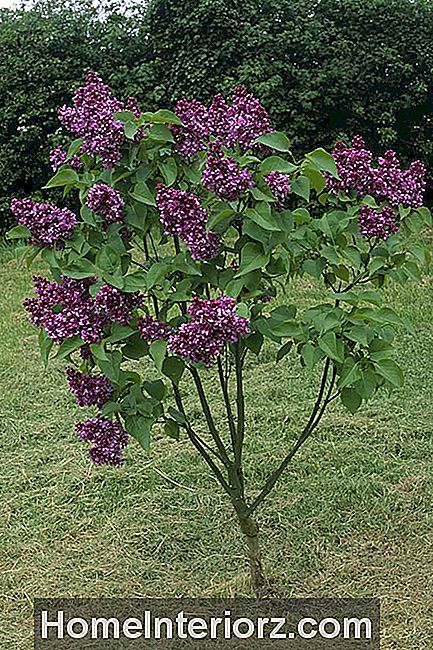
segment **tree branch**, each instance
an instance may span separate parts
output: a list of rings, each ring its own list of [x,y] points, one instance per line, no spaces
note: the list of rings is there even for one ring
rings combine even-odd
[[[199,374],[196,368],[192,366],[188,366],[195,383],[202,408],[208,425],[209,431],[216,445],[222,460],[227,468],[231,468],[232,462],[229,457],[223,442],[217,430],[205,393]]]
[[[204,459],[216,477],[220,484],[230,497],[233,498],[233,492],[230,485],[223,475],[221,471],[209,454],[206,449],[205,444],[194,431],[185,411],[178,386],[173,381],[172,383],[176,402],[178,409],[182,414],[185,419],[185,428],[192,443],[200,454]]]
[[[334,368],[330,384],[323,405],[322,402],[326,387],[330,364],[330,360],[326,359],[324,366],[319,393],[308,421],[297,441],[275,471],[269,477],[266,482],[264,487],[249,508],[249,512],[253,513],[271,491],[295,455],[315,429],[319,423],[327,406],[331,400],[332,391],[334,387],[336,376],[336,369]]]

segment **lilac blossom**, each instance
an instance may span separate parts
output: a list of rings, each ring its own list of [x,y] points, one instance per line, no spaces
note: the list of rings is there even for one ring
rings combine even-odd
[[[179,236],[191,252],[193,259],[202,260],[213,258],[218,254],[221,242],[219,236],[215,233],[206,231],[207,213],[196,196],[185,191],[167,187],[159,183],[157,187],[156,201],[160,214],[160,219],[166,235]]]
[[[342,141],[337,142],[332,153],[335,161],[339,177],[339,180],[327,175],[327,184],[329,189],[334,193],[342,192],[347,193],[353,190],[362,198],[367,194],[369,194],[373,180],[372,153],[368,150],[362,137],[358,135],[353,138],[352,146],[348,146]]]
[[[114,96],[109,87],[103,83],[99,76],[90,71],[86,78],[86,85],[75,92],[73,106],[62,106],[59,110],[59,119],[64,127],[83,140],[81,150],[91,156],[99,156],[104,167],[110,168],[119,162],[121,155],[121,148],[125,140],[124,125],[112,116],[127,107],[135,113],[139,114],[136,102],[131,97],[126,106]]]
[[[246,190],[252,188],[253,184],[252,178],[249,170],[245,169],[241,170],[235,160],[229,156],[225,156],[222,146],[219,142],[212,142],[209,146],[206,165],[202,175],[202,184],[207,189],[223,200],[234,201],[238,199]]]
[[[109,378],[104,375],[98,377],[82,373],[72,367],[68,366],[66,370],[67,379],[71,390],[75,395],[77,404],[82,407],[93,406],[97,406],[100,408],[110,399],[113,393],[113,388]]]
[[[198,101],[194,99],[189,101],[184,99],[177,102],[175,112],[184,125],[173,125],[171,129],[176,140],[176,147],[179,153],[186,159],[190,159],[205,148],[205,144],[209,134],[208,129],[208,112],[206,107]]]
[[[243,86],[239,85],[234,89],[232,99],[232,104],[228,111],[228,119],[229,127],[227,133],[225,144],[230,147],[234,147],[238,144],[243,151],[251,148],[257,138],[271,131],[271,124],[269,116],[266,110],[256,98]]]
[[[29,314],[29,320],[34,326],[45,330],[50,339],[58,343],[75,336],[80,336],[86,344],[99,343],[104,335],[104,330],[108,328],[112,322],[127,324],[131,322],[134,309],[142,304],[139,294],[126,293],[105,284],[93,298],[90,294],[89,288],[97,280],[93,278],[78,280],[65,277],[58,283],[39,276],[34,276],[34,288],[37,298],[29,298],[24,300],[24,305]]]
[[[76,428],[77,433],[80,439],[93,445],[89,451],[89,455],[93,463],[100,465],[106,464],[107,465],[120,466],[124,461],[123,452],[128,443],[128,437],[121,424],[102,417],[97,417],[83,422],[77,423]]]
[[[379,203],[386,201],[395,208],[400,204],[406,207],[417,208],[422,205],[426,182],[425,177],[426,167],[419,161],[414,161],[407,170],[403,170],[395,152],[388,150],[378,161],[377,166],[373,166],[373,154],[367,149],[363,140],[360,136],[356,136],[351,147],[342,142],[338,142],[335,147],[333,153],[339,175],[339,179],[327,177],[328,188],[334,193],[355,191],[360,199],[369,194]]]
[[[204,224],[197,223],[193,223],[188,231],[186,231],[183,236],[183,240],[190,252],[193,259],[199,261],[203,261],[213,259],[219,254],[221,247],[221,239],[219,235],[213,231],[207,232]]]
[[[112,223],[123,222],[124,218],[124,210],[125,202],[120,193],[110,186],[103,184],[96,184],[89,191],[86,202],[88,207],[103,218],[105,227]]]
[[[126,293],[116,288],[109,285],[104,285],[97,293],[94,300],[96,309],[103,315],[106,321],[127,325],[131,322],[134,310],[142,305],[142,299],[139,293]]]
[[[358,223],[360,230],[360,235],[364,237],[377,237],[383,240],[385,240],[398,231],[396,215],[393,209],[389,206],[385,206],[380,209],[376,209],[368,205],[364,204],[361,207],[358,217]]]
[[[282,210],[287,204],[287,202],[291,189],[289,178],[286,174],[275,170],[266,175],[264,179],[276,200],[277,200],[276,207],[278,210]]]
[[[151,315],[147,315],[144,317],[140,317],[137,321],[137,328],[142,338],[148,342],[151,343],[158,340],[167,340],[172,328],[166,324],[155,319]]]
[[[226,344],[230,342],[235,343],[239,337],[244,336],[250,332],[249,321],[245,318],[236,315],[236,301],[228,296],[221,296],[217,298],[204,299],[194,297],[188,309],[190,321],[181,325],[178,330],[169,337],[168,349],[171,353],[195,363],[203,363],[209,367],[213,365]]]
[[[71,238],[77,223],[77,219],[73,212],[67,208],[60,208],[51,204],[34,202],[30,199],[18,199],[14,198],[11,203],[11,210],[16,219],[19,224],[28,228],[31,234],[31,243],[37,246],[45,247],[61,244],[63,240]]]
[[[216,138],[225,146],[232,148],[239,146],[243,152],[254,147],[254,141],[260,136],[271,131],[271,125],[268,113],[258,100],[242,86],[234,88],[231,105],[219,94],[215,95],[208,109],[195,99],[191,101],[181,100],[176,107],[176,113],[184,125],[175,125],[171,128],[175,138],[177,151],[186,159],[190,159],[205,148],[210,137]]]
[[[52,168],[54,172],[58,171],[61,165],[66,164],[71,168],[78,171],[82,168],[82,163],[81,159],[78,155],[74,155],[67,161],[67,151],[60,145],[51,152],[50,156],[50,160]]]
[[[392,150],[388,150],[383,157],[378,157],[378,166],[374,171],[372,185],[369,193],[379,202],[387,200],[394,208],[401,204],[406,207],[418,208],[422,206],[425,187],[425,166],[419,161],[414,161],[406,171],[402,170],[401,166],[396,154]]]
[[[34,289],[37,297],[25,299],[23,303],[29,314],[29,320],[34,326],[45,330],[50,339],[58,343],[75,336],[79,336],[87,343],[96,343],[101,341],[103,334],[104,317],[95,310],[94,301],[89,292],[89,286],[93,283],[94,279],[79,280],[63,277],[60,283],[38,276],[34,276]]]

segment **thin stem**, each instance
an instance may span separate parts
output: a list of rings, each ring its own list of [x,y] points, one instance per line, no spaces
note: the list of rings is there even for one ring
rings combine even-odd
[[[233,492],[230,485],[224,477],[221,471],[207,451],[202,441],[193,429],[186,414],[180,392],[178,386],[174,383],[172,383],[176,403],[178,408],[185,420],[185,428],[192,443],[200,454],[204,459],[216,477],[220,484],[230,497],[233,498]]]
[[[154,307],[155,315],[158,320],[159,317],[159,307],[157,299],[155,295],[151,292],[150,293]],[[150,259],[150,256],[148,246],[147,244],[146,233],[143,238],[143,242],[145,255],[147,261],[151,260]]]
[[[189,368],[195,383],[203,411],[208,425],[209,431],[216,445],[222,459],[226,467],[229,468],[233,465],[227,453],[227,451],[215,425],[211,410],[208,403],[202,382],[201,381],[199,374],[196,368],[191,365]]]
[[[228,390],[228,385],[226,377],[224,373],[223,365],[220,357],[218,357],[217,362],[219,379],[226,409],[228,423],[231,439],[233,450],[235,446],[236,432],[236,428]]]
[[[242,485],[243,487],[242,464],[242,456],[245,431],[245,400],[243,384],[243,368],[244,354],[245,350],[242,350],[239,340],[236,344],[235,359],[236,381],[236,396],[237,418],[237,432],[234,449],[235,460],[235,464],[240,476]]]
[[[334,386],[336,375],[336,370],[334,369],[329,389],[323,405],[322,402],[326,387],[326,383],[329,371],[330,364],[330,360],[326,359],[324,366],[319,393],[308,421],[298,439],[276,470],[270,475],[266,482],[264,487],[248,509],[250,513],[254,512],[257,508],[271,491],[276,483],[283,473],[292,459],[318,425],[328,404]]]
[[[159,261],[159,257],[157,249],[155,245],[153,237],[151,231],[149,230],[147,234],[148,234],[151,244],[156,260]]]

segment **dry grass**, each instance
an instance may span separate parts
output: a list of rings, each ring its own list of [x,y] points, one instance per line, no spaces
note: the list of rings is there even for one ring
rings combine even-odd
[[[20,301],[30,289],[30,271],[18,270],[5,252],[0,269],[0,425],[1,435],[0,506],[1,630],[13,649],[31,648],[32,598],[36,596],[191,596],[249,595],[243,547],[223,494],[186,442],[174,443],[165,439],[157,440],[148,455],[131,443],[126,465],[119,470],[90,468],[83,445],[74,436],[73,423],[80,415],[65,387],[61,366],[54,362],[46,372],[41,366],[35,337],[23,314]],[[433,365],[432,280],[429,276],[421,287],[410,286],[388,290],[388,302],[402,314],[410,316],[416,327],[416,338],[403,334],[399,344],[400,360],[408,378],[405,389],[392,395],[381,394],[353,418],[337,406],[327,415],[317,436],[304,448],[260,514],[267,569],[275,576],[280,592],[286,596],[380,596],[383,606],[383,650],[420,650],[432,647],[433,603],[433,520],[432,511],[433,475],[432,399]],[[259,362],[250,361],[247,380],[249,436],[247,458],[247,480],[256,488],[283,452],[305,416],[305,403],[313,399],[314,377],[305,377],[293,360],[275,367],[265,351]],[[160,470],[186,488],[175,487],[153,468]],[[302,301],[307,287],[296,288]],[[188,406],[197,410],[192,396]]]

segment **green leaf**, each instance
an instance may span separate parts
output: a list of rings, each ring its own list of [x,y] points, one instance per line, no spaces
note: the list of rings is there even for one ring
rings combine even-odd
[[[326,265],[326,260],[323,258],[319,258],[314,260],[310,259],[305,260],[302,265],[303,270],[314,278],[319,279]]]
[[[111,326],[111,331],[110,335],[107,339],[107,342],[114,343],[125,340],[132,336],[136,331],[131,327],[126,325],[122,325],[114,322]]]
[[[107,352],[107,360],[102,359],[98,359],[98,365],[102,372],[115,384],[119,384],[120,374],[120,368],[122,361],[122,355],[119,350],[114,350],[111,354]]]
[[[255,143],[259,143],[267,146],[278,151],[285,152],[290,151],[290,141],[284,133],[275,131],[275,132],[268,133],[261,136],[255,140]]]
[[[39,333],[38,339],[41,357],[43,363],[46,368],[48,364],[49,355],[54,343],[49,337],[45,330],[41,330]]]
[[[149,347],[148,343],[141,338],[138,334],[134,334],[131,338],[129,338],[126,344],[122,349],[122,352],[125,358],[131,359],[138,360],[147,355],[149,351]]]
[[[262,248],[257,244],[249,242],[241,249],[240,271],[234,277],[239,278],[249,273],[254,270],[264,267],[269,261],[269,254],[265,254]]]
[[[170,265],[164,262],[157,262],[152,265],[147,274],[147,288],[150,289],[156,285],[169,273],[170,269]]]
[[[71,142],[67,152],[67,161],[69,160],[80,151],[83,142],[82,138],[78,138]]]
[[[127,292],[134,292],[145,289],[147,286],[147,276],[148,274],[144,271],[139,271],[125,276],[124,279],[123,291]]]
[[[250,220],[258,225],[262,228],[266,230],[271,231],[280,232],[280,228],[277,224],[274,219],[271,211],[269,209],[269,214],[264,213],[264,211],[259,212],[249,207],[244,213],[245,218]]]
[[[165,422],[164,426],[164,430],[167,436],[168,436],[173,439],[178,440],[179,440],[180,432],[180,428],[178,423],[174,420],[170,419]]]
[[[276,357],[276,361],[278,362],[280,361],[289,353],[293,346],[293,341],[287,341],[278,351]]]
[[[291,188],[292,192],[302,197],[308,202],[310,198],[310,192],[311,184],[309,179],[305,176],[298,176],[291,184]]]
[[[341,393],[341,400],[344,406],[353,414],[356,412],[361,405],[362,399],[355,389],[351,388],[344,388]]]
[[[344,346],[341,340],[337,338],[335,332],[328,332],[318,339],[318,344],[321,350],[331,359],[340,363],[343,363],[344,359]]]
[[[297,337],[301,334],[301,330],[297,321],[293,320],[287,321],[278,321],[276,322],[270,319],[268,321],[270,332],[275,336],[280,337]]]
[[[173,143],[174,139],[171,131],[165,124],[161,123],[154,123],[149,130],[148,135],[151,139],[162,142],[168,142]]]
[[[302,346],[301,351],[301,355],[307,368],[311,370],[314,366],[320,359],[322,355],[321,355],[320,351],[309,342],[307,342]]]
[[[74,336],[62,342],[56,355],[56,359],[62,359],[66,357],[76,350],[82,347],[85,343],[82,338],[78,336]]]
[[[259,332],[254,332],[245,338],[245,344],[247,348],[254,354],[259,355],[260,351],[263,344],[264,336]]]
[[[94,264],[89,260],[85,258],[79,258],[71,265],[63,268],[63,274],[70,278],[77,279],[82,279],[93,276],[97,275],[97,270]]]
[[[126,122],[124,128],[124,133],[126,138],[132,140],[134,139],[137,133],[138,129],[137,125],[133,122]]]
[[[403,373],[401,369],[395,361],[391,359],[384,359],[380,361],[375,363],[375,366],[378,374],[385,378],[389,383],[399,388],[403,386],[404,382],[404,377]]]
[[[326,151],[322,148],[317,148],[312,152],[308,153],[306,157],[310,160],[317,166],[319,170],[327,172],[336,178],[338,178],[338,174],[335,162],[331,154]]]
[[[156,202],[154,196],[145,182],[139,181],[135,186],[133,192],[130,193],[131,197],[135,200],[144,204],[152,206],[156,206]]]
[[[146,381],[142,384],[144,388],[149,395],[155,399],[160,402],[163,400],[166,395],[167,391],[163,381],[159,380],[153,381]]]
[[[206,224],[206,228],[207,232],[213,230],[221,221],[227,220],[235,214],[235,210],[231,208],[226,208],[214,213],[210,216]]]
[[[134,437],[144,449],[148,450],[150,446],[150,435],[151,429],[154,423],[154,419],[140,415],[132,415],[134,416],[127,417],[125,421],[125,428],[128,434]]]
[[[119,111],[113,114],[113,118],[125,124],[125,123],[129,122],[133,122],[137,119],[136,118],[135,114],[131,111],[127,110],[122,110],[124,111]]]
[[[172,418],[181,425],[185,424],[187,421],[184,415],[179,411],[173,407],[168,407],[168,411]]]
[[[338,384],[340,388],[344,388],[353,384],[360,379],[361,375],[359,364],[354,361],[351,357],[347,357],[344,362],[341,375],[339,379]]]
[[[163,162],[159,165],[160,169],[165,181],[166,186],[171,186],[175,182],[177,175],[177,165],[176,161],[173,157],[169,157],[168,159]]]
[[[162,371],[164,375],[168,377],[176,384],[178,384],[184,372],[185,368],[185,363],[180,359],[176,357],[172,356],[164,359],[162,366]]]
[[[150,355],[154,361],[157,368],[161,373],[162,367],[166,354],[167,350],[167,342],[163,340],[158,340],[151,343],[149,350]]]
[[[31,237],[31,231],[26,227],[21,225],[17,225],[9,230],[6,234],[6,239],[12,240],[15,239],[27,239]]]
[[[144,123],[148,122],[156,124],[173,124],[182,125],[181,121],[172,111],[165,109],[160,109],[153,113],[148,112],[143,114],[140,121]]]
[[[262,173],[266,174],[272,171],[279,171],[283,173],[289,173],[294,171],[298,168],[296,166],[284,159],[279,156],[273,155],[275,156],[270,156],[263,160],[259,167],[259,169]]]
[[[56,187],[60,187],[69,185],[73,185],[79,182],[79,177],[76,171],[68,168],[60,169],[48,182],[42,189],[46,189]]]
[[[104,344],[102,343],[95,343],[90,345],[90,350],[93,356],[97,359],[103,361],[108,361],[107,353],[106,353]]]

